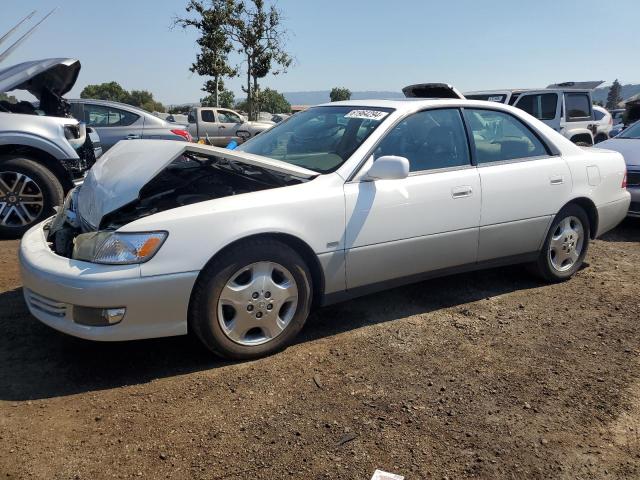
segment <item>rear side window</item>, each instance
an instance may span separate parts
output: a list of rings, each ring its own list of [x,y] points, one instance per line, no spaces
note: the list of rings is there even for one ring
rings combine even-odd
[[[204,122],[215,123],[215,118],[213,110],[201,110],[201,120]]]
[[[84,107],[84,114],[86,123],[90,126],[95,127],[105,127],[128,126],[134,123],[139,117],[139,116],[130,112],[101,105],[85,104]]]
[[[473,135],[476,157],[479,164],[542,156],[549,154],[545,147],[532,131],[520,120],[509,114],[492,110],[464,109],[465,118]]]
[[[394,155],[408,158],[411,172],[470,165],[470,158],[467,139],[459,109],[438,109],[419,112],[406,118],[390,131],[379,145],[375,152],[375,158],[385,155]]]
[[[599,120],[598,121],[603,119],[605,115],[605,113],[599,110],[594,109],[594,114],[595,120]]]
[[[565,93],[564,97],[567,115],[567,120],[583,120],[591,117],[591,106],[589,96],[583,93]]]
[[[557,105],[558,95],[555,93],[547,93],[543,94],[522,95],[516,106],[521,109],[540,120],[551,120],[555,118]]]

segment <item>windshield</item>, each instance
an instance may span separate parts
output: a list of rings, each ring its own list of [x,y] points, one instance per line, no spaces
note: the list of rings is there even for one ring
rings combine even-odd
[[[340,167],[394,109],[350,106],[327,106],[325,107],[315,107],[296,114],[238,147],[237,150],[268,157],[322,173],[328,173]]]
[[[637,122],[632,125],[626,129],[621,132],[616,138],[625,138],[640,139],[640,122]]]

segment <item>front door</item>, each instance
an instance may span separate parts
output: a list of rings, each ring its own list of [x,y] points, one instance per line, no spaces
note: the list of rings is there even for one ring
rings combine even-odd
[[[467,140],[459,109],[438,109],[419,112],[408,117],[387,134],[378,146],[369,162],[383,155],[397,155],[409,159],[411,172],[408,178],[400,180],[365,181],[357,176],[353,181],[345,184],[346,212],[347,289],[476,262],[481,194],[478,170],[471,165]]]
[[[242,123],[242,119],[239,115],[232,111],[219,109],[217,112],[219,125],[219,132],[218,134],[225,146],[233,140],[239,140],[236,133],[239,127]]]

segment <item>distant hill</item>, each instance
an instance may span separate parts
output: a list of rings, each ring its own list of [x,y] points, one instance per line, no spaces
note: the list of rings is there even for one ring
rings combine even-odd
[[[329,96],[330,90],[324,91],[289,92],[283,92],[283,94],[289,103],[293,105],[314,105],[329,102],[330,98]],[[391,91],[361,91],[359,92],[352,92],[351,99],[357,100],[366,99],[383,99],[402,98],[405,96],[399,91],[395,92]]]
[[[622,86],[621,96],[623,100],[640,93],[640,84],[628,84]],[[601,102],[606,105],[607,95],[609,91],[610,87],[602,87],[594,90],[593,95],[593,100],[597,102]]]

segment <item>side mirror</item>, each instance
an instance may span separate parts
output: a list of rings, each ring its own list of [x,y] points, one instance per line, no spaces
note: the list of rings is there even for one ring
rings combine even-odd
[[[409,163],[408,159],[404,157],[387,155],[388,156],[382,156],[375,160],[370,168],[364,177],[363,181],[403,179],[408,177],[409,173]]]

